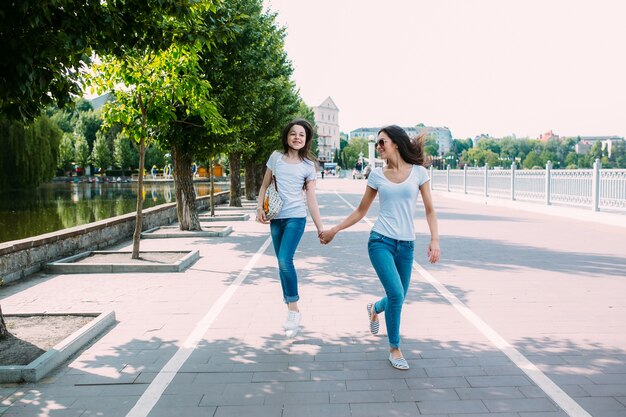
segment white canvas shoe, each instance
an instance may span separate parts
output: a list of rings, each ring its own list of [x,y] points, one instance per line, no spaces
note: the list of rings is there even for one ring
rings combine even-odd
[[[286,321],[284,324],[284,329],[287,330],[293,330],[298,328],[300,323],[301,317],[301,313],[296,311],[288,310],[288,313]]]

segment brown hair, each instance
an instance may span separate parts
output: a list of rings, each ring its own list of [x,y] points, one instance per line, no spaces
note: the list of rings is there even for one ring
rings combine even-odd
[[[400,155],[404,161],[411,164],[425,166],[424,149],[424,144],[425,134],[421,134],[414,138],[410,138],[404,129],[396,125],[390,125],[380,129],[378,133],[385,132],[389,137],[398,147]]]

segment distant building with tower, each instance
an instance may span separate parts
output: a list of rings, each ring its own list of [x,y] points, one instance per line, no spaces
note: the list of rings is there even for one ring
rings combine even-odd
[[[319,106],[313,107],[317,129],[318,141],[318,158],[321,163],[328,162],[332,162],[335,150],[340,148],[339,110],[339,109],[329,95]]]

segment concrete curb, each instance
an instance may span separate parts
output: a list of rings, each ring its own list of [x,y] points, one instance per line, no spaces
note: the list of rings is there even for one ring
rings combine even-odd
[[[170,253],[174,252],[187,253],[185,256],[176,262],[169,264],[138,264],[134,263],[120,264],[88,263],[76,263],[81,259],[88,257],[91,253],[96,254],[119,253],[130,254],[133,252],[127,251],[97,251],[85,252],[50,263],[45,266],[48,273],[68,274],[71,273],[108,273],[131,272],[182,272],[195,262],[199,257],[199,250],[193,251],[148,251],[151,253]]]
[[[115,323],[115,311],[111,311],[100,313],[84,313],[76,314],[56,313],[53,315],[70,315],[91,316],[96,317],[91,322],[76,331],[49,350],[27,365],[11,366],[0,366],[0,383],[37,382],[55,368],[64,362],[70,357]],[[30,316],[39,314],[22,314],[22,316]],[[42,314],[40,315],[52,315],[54,314]],[[4,316],[11,316],[11,313]]]
[[[141,238],[146,239],[178,238],[201,237],[224,237],[229,235],[233,230],[231,226],[205,226],[205,230],[199,231],[181,231],[178,226],[163,226],[155,228],[146,231],[141,234]],[[170,230],[172,231],[155,233],[156,231],[160,231],[162,230]]]
[[[250,219],[250,215],[246,213],[232,213],[230,214],[216,214],[215,216],[205,215],[199,215],[199,220],[202,222],[207,222],[230,221],[246,221]]]

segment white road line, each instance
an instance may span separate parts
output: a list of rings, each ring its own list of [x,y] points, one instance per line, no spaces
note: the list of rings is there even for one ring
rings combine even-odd
[[[267,238],[261,247],[250,260],[243,269],[238,276],[228,287],[197,325],[182,345],[162,369],[149,386],[132,409],[128,412],[127,417],[147,417],[167,387],[185,362],[197,346],[199,342],[239,287],[254,267],[271,242],[271,238]]]
[[[414,261],[413,269],[415,270],[425,279],[454,307],[460,312],[462,316],[474,326],[499,349],[534,382],[565,412],[571,417],[593,417],[530,361],[464,304],[431,274],[427,271],[418,263]],[[354,210],[356,208],[336,191],[335,192],[344,202]],[[374,224],[365,216],[364,221],[370,225]]]

